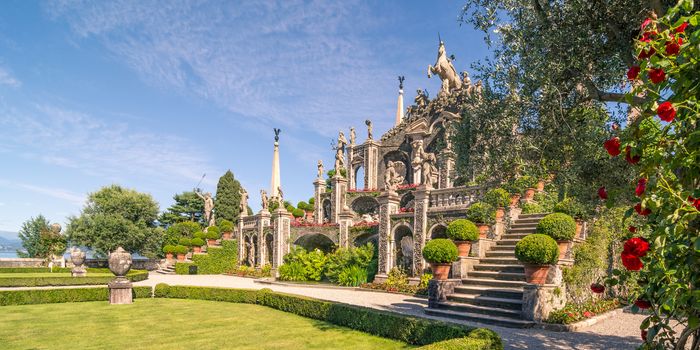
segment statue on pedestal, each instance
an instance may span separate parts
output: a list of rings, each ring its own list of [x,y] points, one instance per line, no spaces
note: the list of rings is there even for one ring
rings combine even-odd
[[[345,168],[345,163],[343,150],[341,148],[337,148],[336,150],[335,163],[334,165],[335,175],[339,177],[342,176],[341,171],[341,169]]]
[[[213,214],[214,202],[211,193],[208,192],[203,194],[199,191],[195,190],[195,194],[199,197],[204,200],[204,219],[208,226],[214,226],[215,222]]]
[[[350,145],[355,145],[356,138],[356,134],[355,129],[354,127],[350,127]]]
[[[462,82],[445,50],[444,42],[440,39],[437,58],[435,64],[428,66],[428,76],[429,78],[434,74],[438,75],[442,81],[440,94],[449,95],[450,91],[461,89],[462,85]]]
[[[434,188],[434,184],[437,180],[438,173],[437,168],[435,165],[436,159],[434,153],[423,152],[423,156],[422,171],[423,178],[422,183],[427,187],[425,188],[429,190]]]
[[[415,105],[419,108],[426,107],[429,101],[426,91],[418,89],[417,91],[417,95],[414,100]]]
[[[414,156],[411,162],[411,164],[413,171],[413,184],[421,184],[422,178],[421,174],[423,161],[423,140],[416,140],[411,143],[414,152]]]
[[[241,199],[239,204],[240,216],[247,216],[248,212],[247,209],[249,196],[247,191],[243,188],[242,187],[239,193],[240,193],[240,197]]]
[[[267,210],[269,207],[269,202],[268,204],[269,199],[265,190],[260,190],[261,200],[261,205],[263,210]]]
[[[371,120],[367,119],[365,122],[365,123],[367,127],[368,136],[368,140],[372,140],[373,139],[372,128],[372,124]]]
[[[337,148],[340,148],[344,153],[345,151],[345,147],[348,143],[347,139],[345,137],[343,132],[339,130],[339,134],[337,142]]]
[[[277,190],[278,192],[278,208],[284,208],[284,195],[281,186],[278,186]]]
[[[317,178],[319,179],[323,179],[324,169],[323,163],[322,160],[318,160],[317,167]]]

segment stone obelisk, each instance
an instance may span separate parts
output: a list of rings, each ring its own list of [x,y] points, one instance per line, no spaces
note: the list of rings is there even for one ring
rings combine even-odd
[[[403,120],[404,116],[403,94],[404,93],[403,88],[403,84],[404,78],[403,76],[399,76],[399,82],[400,82],[398,99],[397,104],[397,109],[396,113],[395,126],[399,125]]]
[[[273,154],[272,167],[272,172],[270,190],[270,198],[274,198],[278,199],[280,196],[279,189],[281,185],[280,180],[279,152],[279,135],[280,129],[275,129],[275,138]]]

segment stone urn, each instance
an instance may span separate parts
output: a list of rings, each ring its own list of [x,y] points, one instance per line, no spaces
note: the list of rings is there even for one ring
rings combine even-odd
[[[186,257],[186,254],[182,253],[178,253],[177,256],[177,260],[180,261],[185,261]]]
[[[73,266],[71,272],[71,276],[76,277],[85,277],[87,272],[85,266],[83,265],[85,261],[86,256],[85,252],[82,251],[76,247],[72,247],[70,251],[70,255]]]
[[[132,284],[130,280],[125,277],[131,268],[132,264],[132,259],[131,254],[123,249],[122,247],[118,247],[114,252],[110,253],[108,261],[110,271],[117,277],[108,284],[110,292],[110,304],[130,304],[133,302],[132,289]]]
[[[432,272],[433,272],[433,278],[436,280],[445,280],[448,278],[450,270],[452,264],[448,263],[430,263]]]
[[[168,260],[172,260],[173,258],[173,253],[169,252],[170,253],[166,253],[166,259]]]
[[[546,283],[546,281],[549,269],[549,265],[540,265],[524,264],[524,269],[526,282],[528,283],[542,285]]]
[[[457,247],[459,257],[468,257],[470,252],[472,242],[470,241],[453,241]]]
[[[132,264],[132,258],[130,253],[126,251],[121,247],[118,247],[114,252],[110,253],[108,260],[109,268],[112,273],[117,277],[117,280],[126,280],[126,275],[131,268]]]

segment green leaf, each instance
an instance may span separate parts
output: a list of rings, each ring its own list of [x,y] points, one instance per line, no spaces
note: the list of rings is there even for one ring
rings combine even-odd
[[[681,5],[685,12],[691,12],[693,8],[694,4],[694,1],[692,0],[684,0]]]
[[[650,317],[646,317],[640,325],[640,329],[642,329],[643,330],[648,328],[650,323]]]
[[[697,328],[700,323],[700,318],[697,317],[699,316],[694,315],[690,315],[688,318],[688,328]]]
[[[696,251],[700,251],[700,239],[696,238],[694,246],[694,248]]]
[[[697,26],[700,21],[700,12],[698,12],[690,18],[688,22],[693,26]]]

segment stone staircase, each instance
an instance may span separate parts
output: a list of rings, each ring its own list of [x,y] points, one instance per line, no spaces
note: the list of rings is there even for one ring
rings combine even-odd
[[[534,233],[538,222],[547,214],[524,214],[519,217],[495,245],[490,248],[474,267],[474,270],[467,273],[467,278],[462,280],[462,285],[455,287],[454,294],[449,295],[447,301],[438,303],[438,308],[429,308],[424,311],[430,315],[516,328],[524,328],[531,327],[534,323],[521,318],[523,288],[525,284],[524,269],[514,254],[515,246],[519,240],[529,234]]]
[[[175,273],[175,268],[174,264],[169,264],[167,265],[159,268],[159,269],[155,271],[160,274],[174,275]]]

